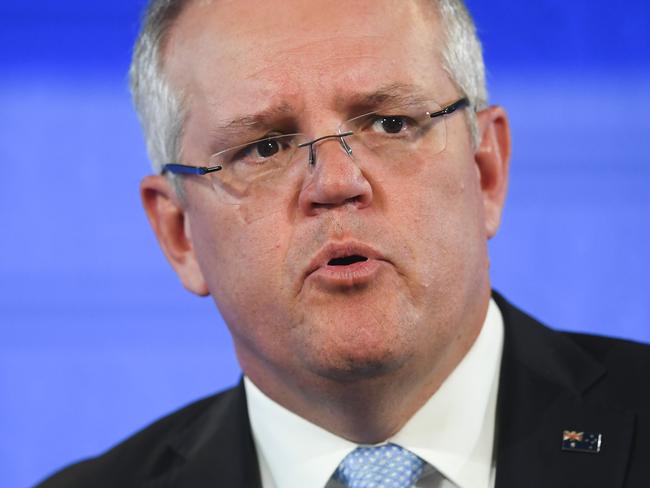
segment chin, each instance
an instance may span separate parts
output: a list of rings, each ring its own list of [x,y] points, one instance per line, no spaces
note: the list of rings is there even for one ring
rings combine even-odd
[[[344,363],[321,370],[320,375],[329,379],[342,383],[349,383],[380,378],[388,375],[399,369],[399,365],[396,365],[394,361],[390,362],[370,359],[362,361],[355,358]]]
[[[297,350],[301,350],[302,362],[310,365],[309,369],[321,376],[342,381],[352,381],[388,375],[399,369],[416,355],[421,338],[419,338],[422,326],[420,317],[415,308],[399,294],[395,293],[378,299],[375,293],[356,295],[354,301],[345,296],[311,308],[310,312],[294,330],[301,336]]]
[[[408,345],[404,343],[403,338],[384,338],[384,341],[376,339],[368,342],[351,340],[317,349],[316,353],[310,356],[307,363],[311,363],[313,372],[323,377],[340,382],[353,382],[383,377],[391,374],[402,368],[413,355],[413,351],[408,352]]]

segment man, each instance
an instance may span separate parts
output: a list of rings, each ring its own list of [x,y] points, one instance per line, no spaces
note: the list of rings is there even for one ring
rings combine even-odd
[[[470,18],[460,2],[452,0],[360,0],[342,5],[322,0],[152,1],[135,53],[132,71],[133,91],[157,174],[143,179],[141,190],[145,208],[164,252],[188,291],[212,296],[228,325],[245,378],[237,388],[194,404],[158,422],[102,456],[63,471],[42,486],[172,486],[281,487],[396,486],[481,488],[493,487],[647,486],[650,481],[650,351],[638,344],[551,332],[491,293],[487,241],[497,232],[507,187],[510,144],[507,116],[500,107],[488,106],[480,47]]]

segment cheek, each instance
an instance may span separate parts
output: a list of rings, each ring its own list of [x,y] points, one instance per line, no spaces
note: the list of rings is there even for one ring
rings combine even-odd
[[[212,296],[227,321],[239,322],[249,317],[259,315],[257,310],[269,304],[271,294],[276,295],[286,288],[281,280],[284,275],[282,268],[286,251],[286,233],[281,232],[284,227],[272,213],[247,223],[242,216],[248,209],[234,206],[224,209],[223,206],[213,212],[204,212],[193,224],[193,238],[196,255]],[[237,316],[226,316],[235,312]]]
[[[282,261],[283,249],[281,236],[276,226],[269,227],[249,224],[242,226],[225,226],[207,241],[215,243],[213,260],[211,264],[212,268],[205,271],[213,274],[213,280],[220,288],[231,287],[235,284],[247,293],[255,293],[257,288],[263,289],[262,282],[269,286],[277,286]]]
[[[472,162],[448,155],[444,158],[439,158],[429,162],[417,177],[410,177],[397,189],[389,190],[393,195],[386,205],[405,255],[417,256],[412,271],[423,288],[433,285],[437,288],[446,286],[459,280],[477,261],[485,251],[482,201],[476,172]]]

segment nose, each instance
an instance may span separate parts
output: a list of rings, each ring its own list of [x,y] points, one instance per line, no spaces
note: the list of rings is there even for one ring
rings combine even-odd
[[[346,151],[347,146],[341,138],[332,138],[320,141],[312,148],[315,154],[314,163],[309,169],[299,196],[299,206],[306,215],[315,215],[327,210],[349,205],[359,209],[367,207],[372,201],[373,190],[370,183],[355,160],[355,155]]]

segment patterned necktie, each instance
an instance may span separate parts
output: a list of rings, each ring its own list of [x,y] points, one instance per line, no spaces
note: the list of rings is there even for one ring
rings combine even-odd
[[[333,477],[343,484],[347,488],[411,488],[421,475],[424,467],[424,461],[413,453],[395,444],[387,444],[382,446],[372,447],[359,447],[345,457],[336,471]]]

